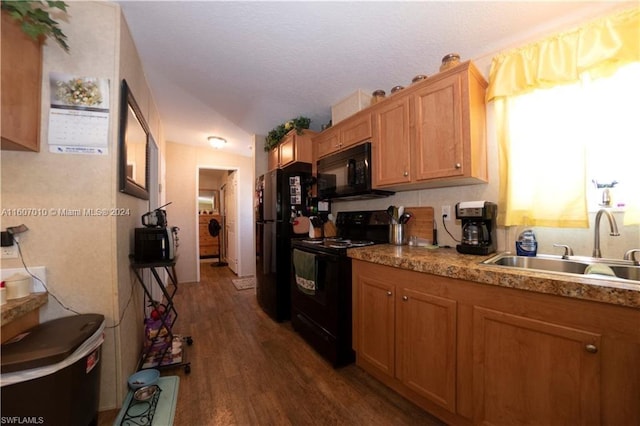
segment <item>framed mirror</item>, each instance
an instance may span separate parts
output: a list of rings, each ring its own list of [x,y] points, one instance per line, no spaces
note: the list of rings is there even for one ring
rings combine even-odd
[[[119,191],[145,200],[149,200],[149,146],[150,130],[132,93],[124,78],[121,87],[121,96],[119,130]]]
[[[198,202],[198,210],[200,214],[208,213],[217,214],[219,209],[218,190],[204,189],[199,189]]]

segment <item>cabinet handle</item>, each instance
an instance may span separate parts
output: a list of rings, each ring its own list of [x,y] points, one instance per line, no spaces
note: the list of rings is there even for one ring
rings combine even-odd
[[[590,353],[592,353],[594,354],[598,352],[598,348],[594,345],[592,344],[588,344],[585,346],[585,350]]]
[[[406,171],[403,173],[404,178],[405,177],[407,177],[409,173]]]
[[[461,164],[460,163],[456,163],[455,166],[456,169],[460,169],[461,168]]]
[[[391,291],[387,291],[387,296],[392,296],[392,292]]]
[[[402,299],[404,301],[408,301],[409,297],[408,299],[408,296],[403,296]]]

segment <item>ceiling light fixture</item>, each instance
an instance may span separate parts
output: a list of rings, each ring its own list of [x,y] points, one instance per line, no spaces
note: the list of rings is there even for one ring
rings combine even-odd
[[[210,144],[213,148],[219,149],[224,146],[227,142],[224,138],[216,136],[210,136],[209,135],[208,140]]]

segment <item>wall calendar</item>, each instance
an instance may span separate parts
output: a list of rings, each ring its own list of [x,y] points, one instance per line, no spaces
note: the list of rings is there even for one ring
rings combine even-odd
[[[104,155],[108,154],[109,115],[109,80],[89,77],[80,77],[51,72],[50,77],[50,95],[49,130],[48,135],[49,151],[55,153]]]

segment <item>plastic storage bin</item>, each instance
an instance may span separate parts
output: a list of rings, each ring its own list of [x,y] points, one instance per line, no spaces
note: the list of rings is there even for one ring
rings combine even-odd
[[[2,345],[0,388],[3,421],[8,418],[15,424],[88,425],[97,424],[100,385],[101,347],[104,340],[104,316],[99,314],[85,314],[75,316],[65,317],[43,323],[24,332]]]

